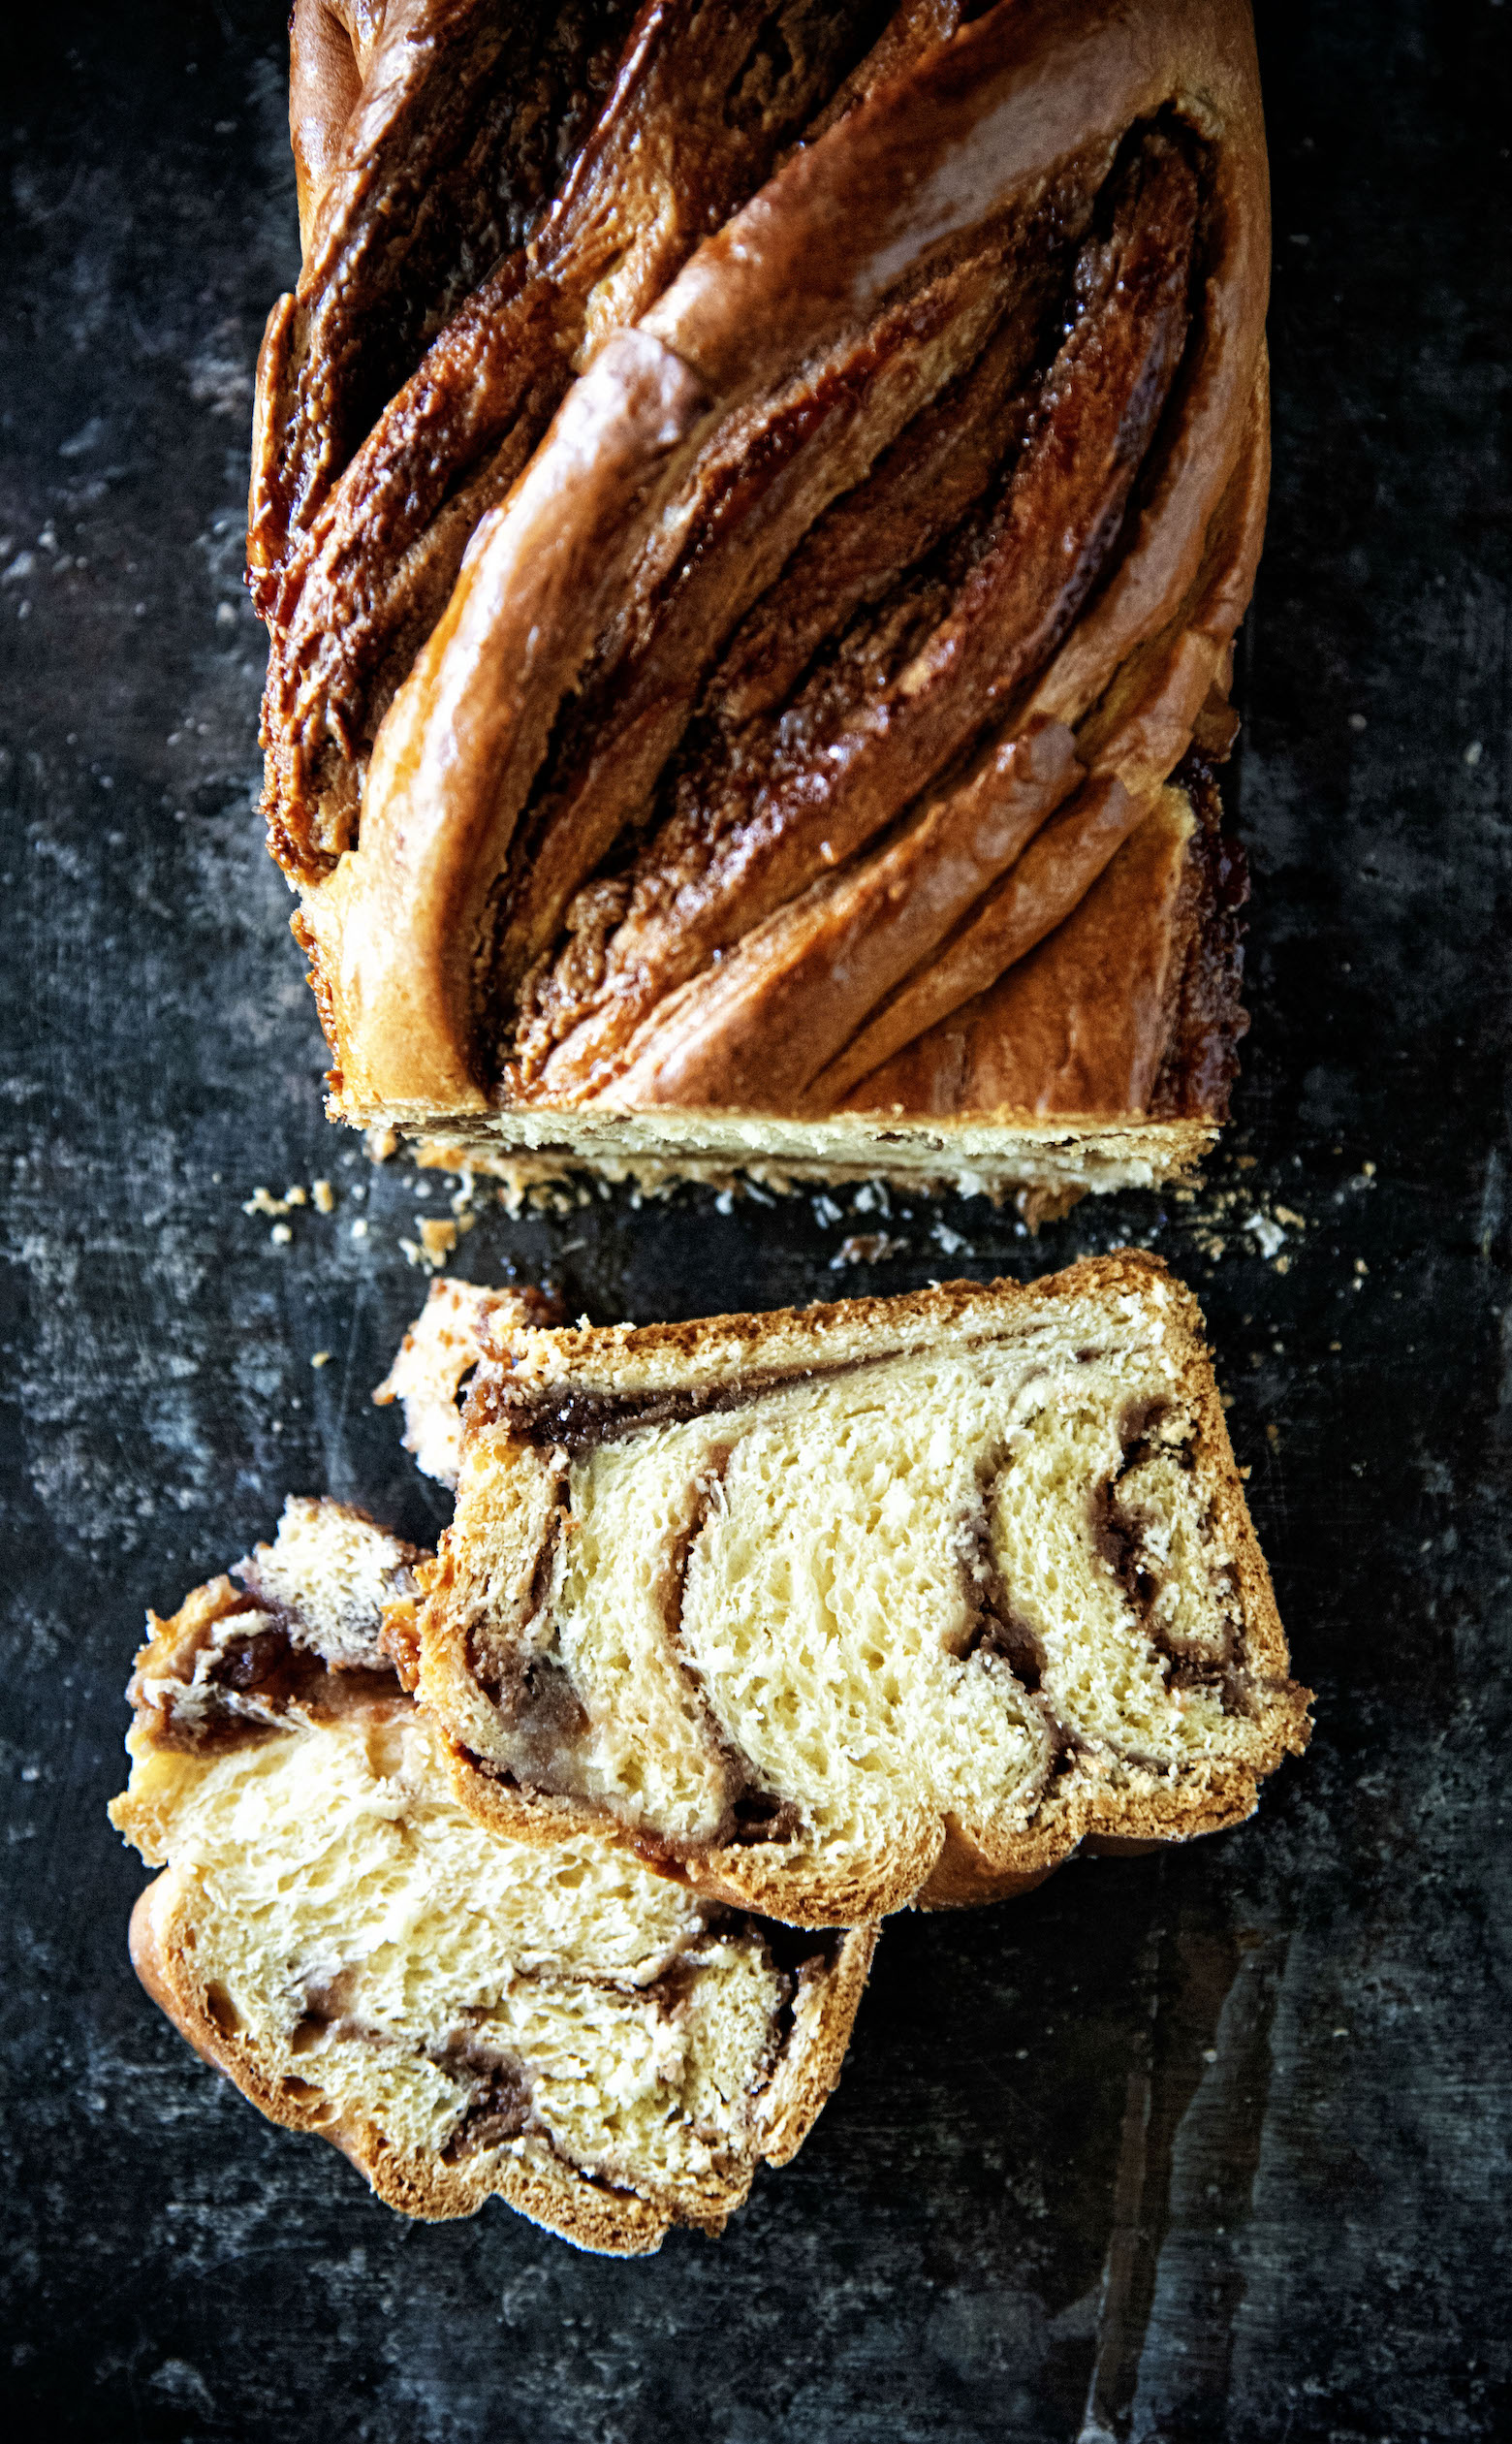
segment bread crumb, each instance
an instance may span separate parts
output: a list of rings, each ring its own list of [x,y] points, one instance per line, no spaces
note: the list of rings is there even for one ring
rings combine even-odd
[[[1278,1425],[1273,1422],[1267,1424],[1265,1430],[1268,1441],[1274,1445],[1279,1444],[1280,1431]]]
[[[284,1211],[304,1207],[308,1201],[307,1191],[302,1185],[295,1184],[286,1188],[282,1203]]]
[[[962,1235],[950,1228],[941,1221],[934,1223],[929,1235],[941,1248],[946,1254],[953,1256],[963,1252],[968,1255],[974,1255],[975,1252],[970,1242]]]
[[[312,1183],[311,1192],[316,1211],[323,1216],[330,1216],[335,1209],[335,1197],[331,1182],[321,1177]]]
[[[397,1152],[400,1142],[397,1130],[392,1126],[373,1126],[364,1132],[364,1144],[369,1159],[376,1163],[386,1162]]]
[[[1367,1159],[1361,1162],[1361,1173],[1367,1178],[1373,1178],[1376,1173],[1376,1166],[1374,1162]]]
[[[360,1219],[351,1223],[351,1237],[355,1240],[364,1239],[368,1234],[369,1225],[364,1219]]]
[[[330,1362],[331,1352],[327,1349],[320,1349],[312,1354],[310,1362],[312,1368],[317,1370],[323,1368]]]
[[[241,1210],[249,1216],[278,1217],[288,1210],[285,1202],[273,1198],[266,1187],[260,1186],[255,1189],[251,1197],[242,1203]]]
[[[906,1251],[907,1240],[899,1237],[896,1238],[884,1232],[852,1234],[844,1240],[829,1265],[832,1272],[852,1264],[872,1264],[884,1261],[895,1254]]]
[[[431,1274],[443,1269],[457,1243],[459,1222],[448,1220],[418,1218],[419,1240],[401,1239],[400,1246],[409,1263]]]
[[[276,1246],[285,1246],[291,1242],[293,1235],[290,1226],[285,1222],[280,1222],[274,1223],[269,1233],[270,1242]]]

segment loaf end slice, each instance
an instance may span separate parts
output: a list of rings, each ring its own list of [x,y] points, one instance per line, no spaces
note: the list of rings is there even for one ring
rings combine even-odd
[[[870,1960],[870,1931],[806,1941],[709,1901],[587,1827],[551,1846],[515,1840],[477,1822],[455,1798],[439,1735],[399,1685],[385,1639],[385,1609],[407,1599],[425,1558],[336,1502],[291,1502],[274,1543],[150,1627],[132,1683],[131,1785],[110,1813],[159,1874],[133,1912],[131,1954],[143,1984],[180,2032],[272,2121],[333,2141],[391,2206],[428,2220],[472,2214],[492,2195],[584,2249],[622,2255],[655,2250],[676,2222],[716,2233],[746,2195],[758,2161],[787,2162],[835,2085]]]
[[[863,1922],[912,1901],[932,1907],[995,1898],[1040,1879],[1083,1842],[1180,1840],[1237,1823],[1254,1809],[1260,1781],[1307,1739],[1307,1693],[1293,1683],[1270,1577],[1248,1515],[1194,1300],[1153,1256],[1124,1252],[1028,1285],[958,1283],[907,1296],[673,1325],[495,1334],[472,1379],[462,1437],[457,1515],[424,1579],[411,1652],[423,1700],[447,1734],[459,1797],[480,1820],[527,1840],[598,1825],[661,1857],[700,1890],[805,1926]]]

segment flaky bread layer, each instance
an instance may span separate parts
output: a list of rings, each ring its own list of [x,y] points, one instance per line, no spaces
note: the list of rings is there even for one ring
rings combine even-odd
[[[1306,1744],[1307,1693],[1294,1686],[1268,1572],[1248,1517],[1194,1302],[1152,1256],[1124,1253],[1027,1286],[959,1284],[906,1297],[677,1325],[513,1333],[477,1377],[464,1436],[457,1518],[429,1572],[418,1621],[419,1688],[451,1741],[457,1794],[484,1821],[528,1839],[607,1824],[709,1893],[801,1925],[858,1922],[905,1904],[955,1905],[1024,1889],[1091,1837],[1182,1839],[1243,1820],[1282,1754]]]
[[[226,1577],[195,1592],[138,1656],[131,1789],[110,1809],[116,1826],[165,1871],[139,1900],[131,1947],[142,1983],[190,2043],[273,2121],[331,2139],[391,2206],[431,2220],[473,2213],[494,2194],[581,2247],[621,2255],[654,2249],[676,2222],[716,2233],[746,2195],[757,2164],[790,2159],[836,2080],[872,1951],[870,1930],[794,1952],[790,1938],[717,1909],[590,1830],[546,1849],[494,1836],[455,1803],[437,1733],[388,1670],[377,1621],[358,1661],[355,1609],[327,1607],[323,1644],[346,1660],[325,1670],[312,1647],[302,1587],[362,1598],[380,1569],[400,1600],[409,1565],[394,1565],[394,1541],[336,1504],[292,1505],[278,1542],[242,1569],[272,1599],[252,1602]]]

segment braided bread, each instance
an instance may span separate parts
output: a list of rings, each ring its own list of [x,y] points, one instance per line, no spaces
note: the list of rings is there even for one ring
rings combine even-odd
[[[1082,1842],[1178,1840],[1240,1821],[1254,1809],[1259,1780],[1306,1741],[1307,1693],[1288,1680],[1286,1645],[1238,1478],[1194,1302],[1154,1258],[1125,1252],[1025,1287],[959,1284],[909,1296],[678,1325],[541,1332],[474,1304],[475,1366],[461,1436],[456,1516],[414,1602],[390,1616],[402,1667],[450,1741],[459,1797],[482,1822],[524,1839],[608,1826],[716,1896],[801,1925],[864,1922],[916,1899],[930,1907],[990,1899],[1035,1883]],[[447,1381],[455,1390],[463,1306],[453,1297]]]
[[[584,2248],[619,2254],[652,2250],[676,2221],[717,2232],[747,2193],[757,2162],[785,2163],[798,2148],[836,2079],[871,1953],[870,1932],[807,1943],[705,1901],[588,1830],[549,1848],[486,1831],[452,1796],[439,1735],[399,1686],[382,1639],[384,1608],[411,1589],[423,1557],[338,1503],[291,1502],[274,1544],[193,1594],[170,1620],[150,1620],[132,1684],[131,1782],[111,1820],[163,1873],[142,1895],[132,1920],[132,1954],[144,1984],[184,2035],[272,2120],[332,2140],[392,2206],[430,2219],[471,2214],[492,2194]]]
[[[298,0],[292,90],[305,258],[298,292],[273,310],[261,366],[251,521],[253,587],[271,641],[265,716],[269,841],[302,898],[297,924],[333,1052],[331,1109],[504,1163],[975,1180],[1056,1198],[1188,1169],[1224,1117],[1238,1033],[1237,854],[1223,840],[1213,769],[1231,745],[1230,652],[1259,555],[1267,488],[1268,180],[1245,0],[911,0],[896,11],[852,0],[661,0],[542,11],[480,0]]]

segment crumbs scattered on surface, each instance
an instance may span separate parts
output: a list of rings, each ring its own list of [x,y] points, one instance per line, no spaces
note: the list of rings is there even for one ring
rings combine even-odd
[[[830,1262],[830,1270],[836,1271],[855,1264],[877,1264],[907,1251],[907,1239],[879,1232],[853,1234],[845,1239]]]
[[[320,1349],[313,1353],[310,1360],[312,1369],[318,1370],[323,1368],[331,1362],[331,1352],[327,1349]]]
[[[477,1217],[469,1212],[462,1212],[454,1221],[428,1217],[417,1219],[418,1240],[401,1239],[399,1245],[409,1263],[430,1273],[444,1269],[461,1235],[474,1227]]]
[[[282,1217],[312,1205],[318,1214],[327,1218],[335,1211],[336,1199],[331,1181],[318,1178],[307,1189],[299,1183],[289,1184],[281,1197],[273,1195],[266,1185],[259,1185],[241,1205],[241,1211],[249,1217],[269,1219],[275,1222],[270,1237],[274,1245],[288,1245],[292,1235]]]
[[[929,1235],[947,1255],[964,1254],[969,1257],[975,1255],[976,1251],[971,1242],[961,1234],[952,1229],[942,1221],[935,1221]]]

